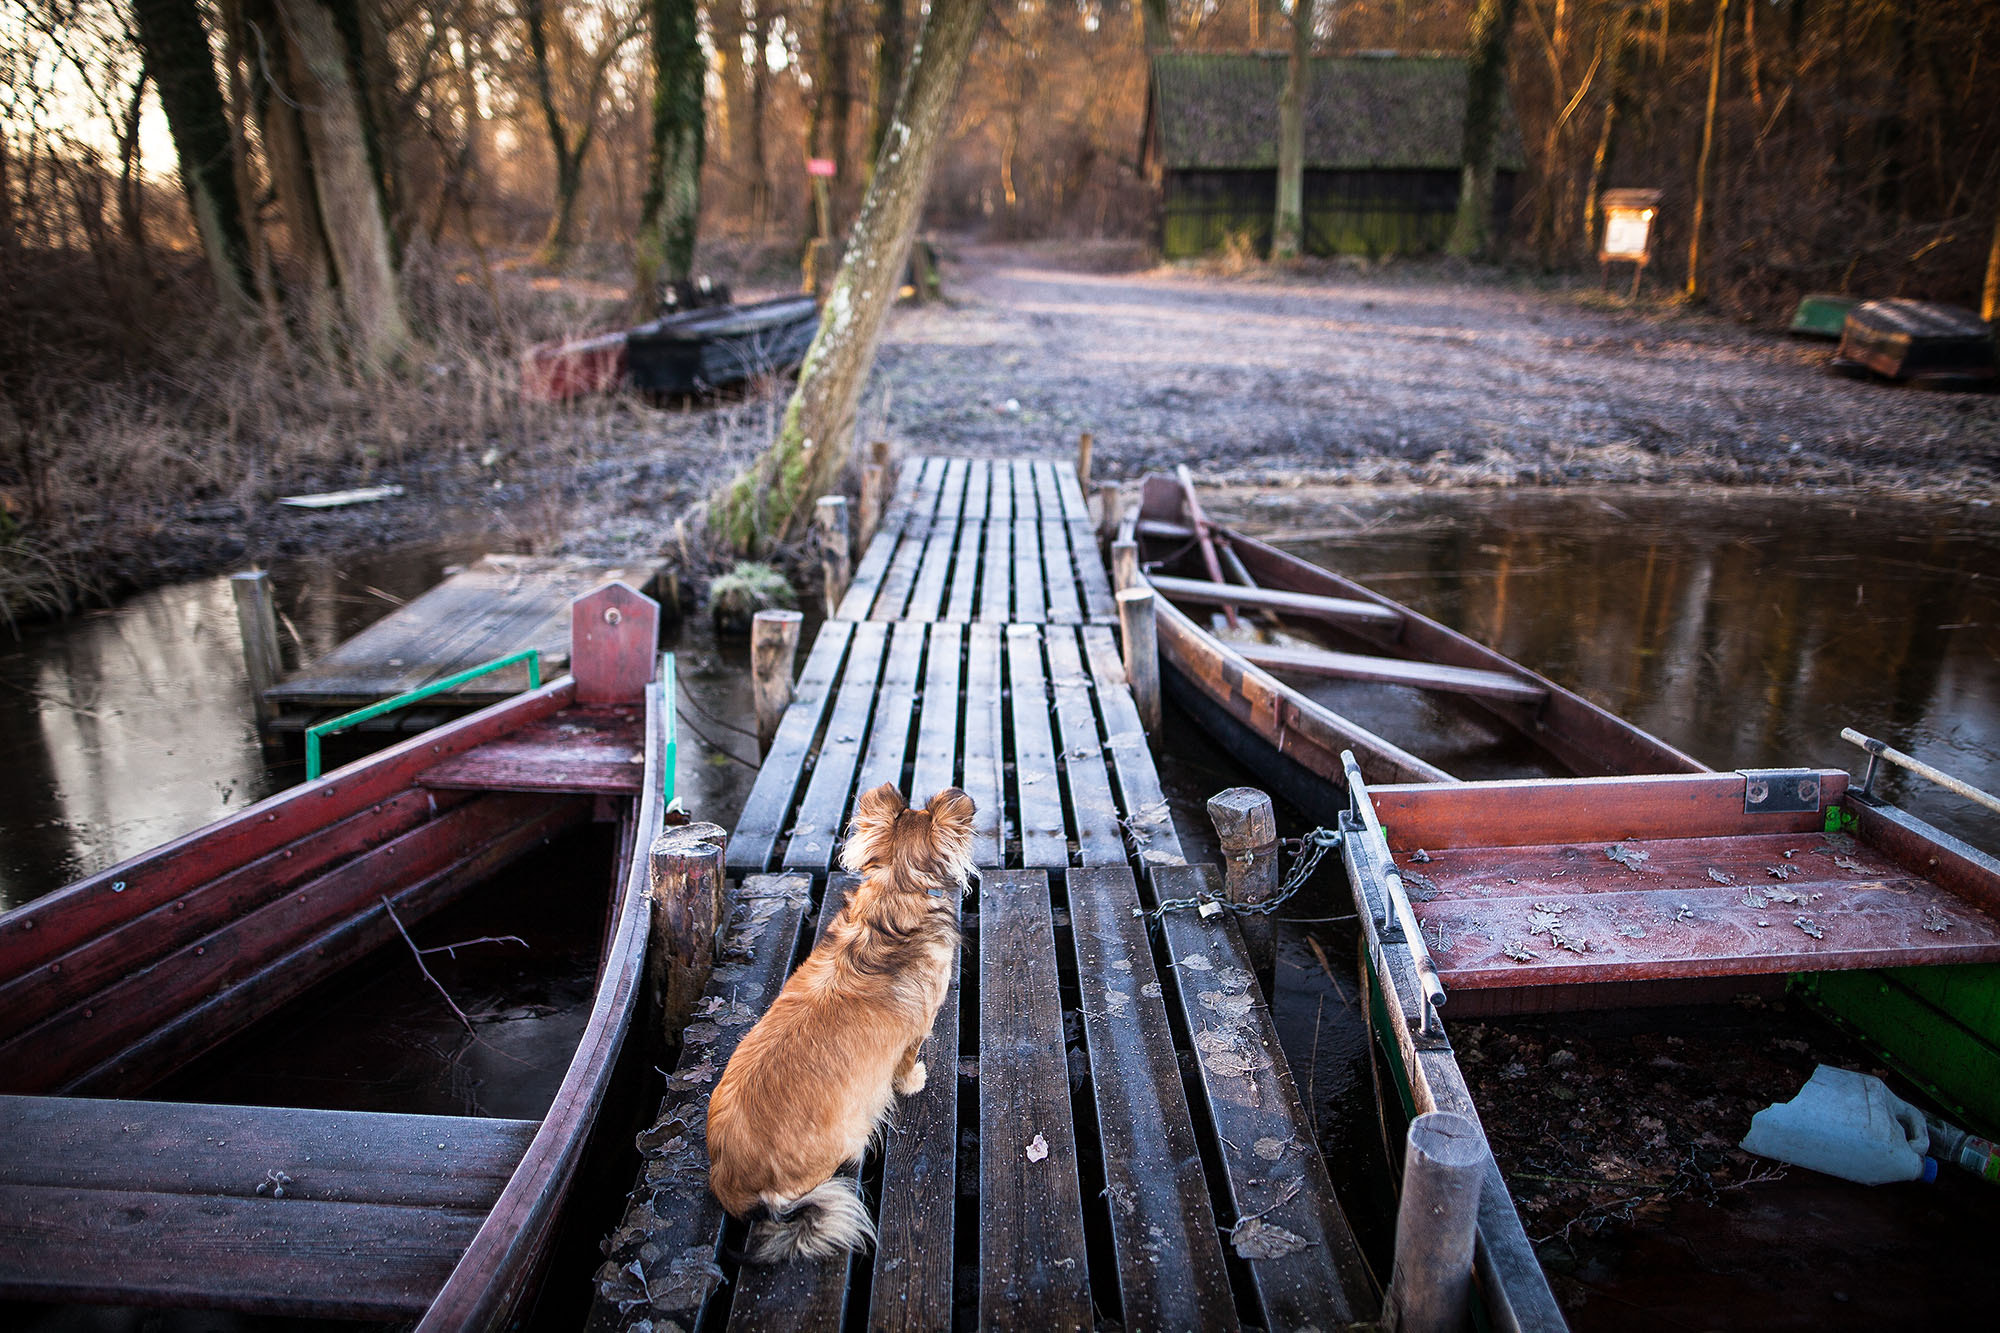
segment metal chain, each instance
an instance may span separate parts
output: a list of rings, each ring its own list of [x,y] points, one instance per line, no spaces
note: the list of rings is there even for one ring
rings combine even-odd
[[[1292,866],[1274,897],[1259,903],[1235,903],[1221,897],[1205,894],[1161,901],[1148,915],[1156,920],[1173,911],[1194,909],[1206,917],[1225,910],[1241,916],[1273,914],[1302,888],[1328,853],[1342,844],[1341,830],[1322,827],[1315,828],[1299,839],[1282,841],[1296,848]]]

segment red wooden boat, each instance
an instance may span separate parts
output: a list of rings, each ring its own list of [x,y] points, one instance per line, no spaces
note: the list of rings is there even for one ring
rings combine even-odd
[[[647,931],[645,852],[666,819],[672,784],[671,658],[658,658],[656,604],[616,582],[577,600],[572,611],[572,675],[425,733],[0,916],[0,1297],[40,1301],[186,1306],[286,1315],[408,1321],[430,1331],[499,1327],[530,1289],[638,1006]],[[399,931],[476,892],[482,880],[547,839],[594,819],[616,821],[618,853],[599,881],[611,904],[592,1009],[551,1108],[540,1122],[135,1100],[173,1072],[378,948],[406,949]]]

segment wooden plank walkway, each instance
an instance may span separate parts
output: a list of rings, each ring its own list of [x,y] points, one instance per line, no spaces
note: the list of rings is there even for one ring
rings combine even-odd
[[[453,575],[267,690],[266,695],[286,712],[279,725],[376,702],[530,647],[541,651],[543,680],[553,679],[568,668],[571,601],[606,583],[620,579],[642,590],[658,573],[654,568],[557,557],[489,555]],[[434,699],[428,721],[437,722],[436,703],[461,709],[483,706],[520,693],[528,678],[525,664],[478,679]]]
[[[1186,864],[1116,646],[1109,582],[1073,472],[1045,461],[919,458],[905,462],[894,499],[838,610],[821,630],[724,856],[734,899],[704,1017],[693,1025],[657,1125],[639,1140],[648,1164],[600,1275],[591,1328],[875,1329],[1304,1328],[1329,1329],[1376,1318],[1380,1298],[1336,1199],[1232,917],[1149,916],[1152,903],[1216,881],[1214,871]],[[976,801],[978,885],[965,900],[959,977],[923,1053],[932,1073],[862,1173],[881,1236],[870,1254],[767,1270],[737,1262],[742,1235],[708,1195],[702,1125],[707,1096],[734,1045],[845,900],[835,858],[855,798],[885,780],[917,802],[956,784]],[[1284,1255],[1233,1245],[1235,1226],[1253,1217],[1297,1240]]]

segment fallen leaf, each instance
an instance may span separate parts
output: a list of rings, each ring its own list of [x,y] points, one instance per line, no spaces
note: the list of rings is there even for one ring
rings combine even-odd
[[[1646,937],[1646,932],[1642,926],[1635,924],[1626,924],[1618,927],[1618,933],[1628,938],[1641,939]]]
[[[1789,866],[1771,866],[1766,868],[1767,874],[1781,881],[1789,878],[1793,868]]]
[[[1049,1157],[1050,1149],[1043,1136],[1038,1132],[1025,1148],[1026,1157],[1031,1162],[1039,1162]]]
[[[1309,1247],[1311,1242],[1288,1230],[1257,1217],[1250,1217],[1239,1222],[1230,1232],[1230,1240],[1238,1255],[1245,1259],[1276,1259],[1288,1256]]]
[[[1289,1141],[1267,1136],[1257,1140],[1253,1148],[1256,1155],[1267,1161],[1276,1162],[1283,1156]]]
[[[1179,965],[1186,969],[1197,971],[1212,971],[1212,964],[1207,956],[1199,954],[1190,954],[1180,960]]]
[[[1836,855],[1833,859],[1835,866],[1841,869],[1860,872],[1865,869],[1863,865],[1851,857]]]
[[[1504,955],[1514,961],[1523,963],[1532,961],[1538,956],[1521,943],[1516,942],[1507,944],[1503,948]]]
[[[1945,933],[1953,924],[1950,918],[1936,905],[1925,907],[1923,926],[1928,931],[1940,934]]]
[[[1824,930],[1814,921],[1808,917],[1801,916],[1795,919],[1793,924],[1808,936],[1817,940],[1824,938]]]
[[[1718,868],[1711,867],[1707,868],[1707,875],[1713,882],[1724,885],[1731,885],[1735,882],[1733,877]]]
[[[1609,846],[1605,849],[1607,858],[1628,868],[1637,871],[1650,857],[1650,853],[1642,850],[1628,848],[1621,842]]]

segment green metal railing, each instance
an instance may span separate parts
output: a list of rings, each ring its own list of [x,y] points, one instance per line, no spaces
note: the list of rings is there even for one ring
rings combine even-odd
[[[542,682],[539,650],[527,649],[441,679],[421,687],[308,727],[305,733],[306,777],[308,781],[319,778],[322,771],[321,739],[435,695],[455,688],[481,676],[498,671],[524,661],[528,663],[529,689],[539,688]],[[670,738],[668,773],[672,774]]]

